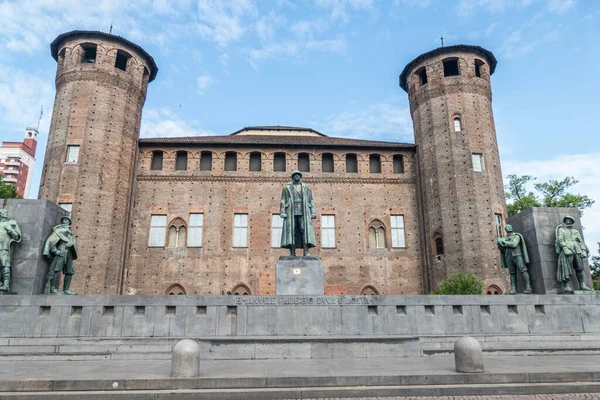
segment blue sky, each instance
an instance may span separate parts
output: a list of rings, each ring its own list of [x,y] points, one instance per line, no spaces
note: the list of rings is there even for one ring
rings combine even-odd
[[[493,51],[499,62],[492,79],[494,112],[504,174],[532,174],[543,180],[573,175],[581,181],[574,190],[592,196],[598,203],[584,214],[585,235],[590,246],[600,240],[600,156],[597,117],[599,112],[600,73],[600,1],[590,0],[304,0],[245,0],[223,1],[191,0],[96,0],[38,0],[0,1],[0,139],[21,141],[25,126],[36,123],[42,103],[46,111],[40,125],[41,136],[32,196],[36,196],[54,97],[55,61],[51,58],[48,45],[58,34],[74,29],[107,31],[112,21],[115,33],[138,43],[154,57],[160,69],[157,78],[150,86],[143,115],[142,136],[179,136],[230,133],[249,125],[292,125],[312,127],[328,135],[413,142],[413,134],[406,93],[398,87],[398,75],[406,64],[419,54],[439,46],[442,34],[446,44],[476,44]]]

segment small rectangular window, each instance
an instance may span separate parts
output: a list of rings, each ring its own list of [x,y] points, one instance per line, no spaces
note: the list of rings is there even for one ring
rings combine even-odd
[[[96,55],[97,46],[94,44],[85,44],[83,45],[82,46],[83,52],[82,54],[81,63],[85,63],[87,64],[96,62]]]
[[[449,59],[451,60],[447,60],[443,61],[443,65],[444,75],[445,77],[454,76],[458,76],[459,74],[459,70],[458,59]]]
[[[212,169],[212,152],[201,152],[200,170],[205,171],[211,171]]]
[[[183,151],[181,151],[176,153],[176,170],[187,170],[188,156],[187,152]]]
[[[203,223],[203,213],[191,213],[189,220],[189,231],[187,239],[187,247],[202,247]]]
[[[253,172],[261,171],[261,153],[257,152],[254,152],[250,154],[249,167],[249,171],[255,171]]]
[[[392,248],[405,248],[406,246],[405,240],[404,215],[391,215],[391,222],[392,244]]]
[[[234,214],[234,228],[233,247],[239,247],[243,248],[247,247],[248,225],[248,214]]]
[[[129,59],[129,55],[126,53],[118,49],[115,62],[115,67],[123,71],[126,71],[128,59]]]
[[[346,172],[349,173],[357,173],[358,171],[357,157],[356,154],[347,154],[346,157]]]
[[[152,215],[151,214],[149,243],[148,247],[164,247],[165,243],[166,227],[166,215]]]
[[[310,165],[309,154],[305,153],[300,153],[298,156],[298,170],[302,172],[310,172]]]
[[[473,167],[475,172],[483,172],[484,168],[483,158],[483,154],[479,153],[473,153],[472,156]]]
[[[152,170],[162,170],[163,164],[163,152],[161,151],[154,151],[152,156],[151,169]]]
[[[494,215],[497,232],[497,237],[499,238],[503,236],[502,231],[502,214],[499,214],[495,213]]]
[[[327,153],[326,153],[322,155],[322,172],[327,173],[333,173],[334,171],[334,159],[333,154]]]
[[[402,155],[394,155],[393,158],[393,168],[394,174],[400,174],[404,173],[404,159]]]
[[[336,248],[335,237],[335,215],[321,215],[321,228],[322,244],[322,248]]]
[[[285,153],[275,153],[274,158],[274,171],[277,172],[285,172],[286,170],[286,157]]]
[[[227,171],[237,171],[237,153],[233,152],[227,152],[225,156],[225,163],[224,170]]]
[[[67,148],[67,153],[66,162],[71,163],[76,163],[78,162],[80,147],[79,145],[68,145]]]
[[[70,217],[72,212],[72,203],[59,203],[59,206],[65,210],[69,213],[66,215]]]
[[[454,120],[454,131],[457,132],[461,132],[462,130],[461,121],[459,117],[455,117]]]
[[[376,154],[371,154],[370,157],[370,173],[381,173],[381,160],[380,155]]]
[[[271,238],[272,236],[272,242],[271,247],[275,248],[279,248],[281,245],[281,239],[283,223],[283,218],[281,218],[279,214],[273,214],[272,217],[272,232]]]

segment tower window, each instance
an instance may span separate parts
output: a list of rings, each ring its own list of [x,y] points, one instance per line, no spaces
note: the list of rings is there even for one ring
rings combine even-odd
[[[369,228],[369,247],[377,249],[386,248],[386,242],[385,237],[386,237],[384,225],[378,220],[371,221]]]
[[[123,51],[119,50],[117,52],[115,63],[115,67],[123,71],[126,71],[128,60],[131,56],[127,53]]]
[[[286,157],[285,153],[279,152],[274,154],[274,171],[277,172],[285,172],[286,170]]]
[[[174,219],[171,223],[169,228],[168,241],[168,247],[184,247],[186,243],[187,231],[185,224],[182,219],[178,217]]]
[[[462,130],[461,121],[460,117],[454,117],[454,131],[457,132],[461,132]]]
[[[347,154],[346,157],[346,172],[349,173],[357,173],[358,171],[357,156],[356,154]]]
[[[204,151],[202,153],[201,151],[200,170],[203,171],[211,171],[212,169],[212,152]]]
[[[187,170],[187,161],[188,155],[186,151],[178,151],[176,154],[176,170]]]
[[[427,76],[426,69],[425,67],[422,67],[416,71],[415,74],[416,79],[419,87],[426,85],[428,82]]]
[[[237,171],[237,153],[233,152],[227,152],[225,156],[225,163],[224,170],[227,171]]]
[[[503,225],[502,222],[502,214],[495,213],[494,216],[497,234],[497,238],[499,238],[503,237],[502,230]]]
[[[404,173],[404,157],[401,155],[394,155],[393,158],[393,168],[394,174],[400,174]]]
[[[435,254],[439,256],[444,254],[444,245],[442,236],[439,234],[437,234],[434,238],[434,244]]]
[[[334,161],[333,154],[329,153],[326,153],[322,155],[322,172],[331,173],[335,172],[334,171]]]
[[[59,70],[63,68],[64,66],[66,50],[64,47],[59,53],[58,56],[58,68]]]
[[[259,152],[253,152],[250,154],[249,167],[249,171],[261,171],[261,153]]]
[[[78,145],[68,145],[67,147],[67,151],[66,162],[71,163],[76,163],[78,162],[80,146]]]
[[[370,157],[370,173],[381,173],[381,160],[380,155],[376,154],[371,154]]]
[[[404,215],[397,214],[399,215],[391,215],[390,218],[391,223],[392,243],[393,248],[406,248],[405,232],[404,219]]]
[[[302,153],[298,154],[298,170],[302,172],[310,172],[310,165],[309,154],[307,153]]]
[[[81,46],[83,50],[82,58],[81,59],[81,63],[96,63],[97,48],[96,44],[82,44]]]
[[[484,64],[484,62],[478,59],[475,59],[475,76],[481,78],[482,76],[482,71]]]
[[[151,170],[162,170],[163,164],[163,152],[161,151],[153,151],[152,155]]]
[[[475,172],[483,172],[484,169],[483,154],[479,153],[473,153],[472,156],[473,168]]]
[[[443,61],[444,76],[446,77],[451,76],[456,76],[460,75],[459,72],[458,59],[454,58],[455,59],[448,59]]]

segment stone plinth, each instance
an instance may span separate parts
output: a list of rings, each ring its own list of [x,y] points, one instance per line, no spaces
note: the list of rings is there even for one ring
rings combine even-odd
[[[281,257],[276,266],[276,295],[324,295],[324,269],[322,261],[316,257]]]
[[[557,264],[558,256],[555,250],[555,230],[567,214],[575,219],[575,228],[583,235],[578,210],[574,208],[532,208],[510,217],[507,222],[512,225],[514,231],[522,234],[526,242],[530,260],[529,271],[531,278],[533,292],[541,294],[557,294],[559,290],[559,285],[556,279]],[[585,264],[585,281],[588,286],[592,287],[591,275],[587,258]],[[579,284],[575,273],[573,273],[571,282],[574,289],[579,289]],[[524,288],[519,274],[518,277],[518,291],[522,292]],[[590,247],[596,244],[585,243]]]
[[[50,262],[42,254],[45,241],[52,232],[52,228],[60,223],[60,218],[68,213],[62,208],[46,200],[8,199],[0,199],[0,208],[7,209],[9,219],[15,219],[20,227],[22,235],[21,243],[13,243],[12,275],[10,292],[21,295],[41,294],[45,283],[45,279]]]

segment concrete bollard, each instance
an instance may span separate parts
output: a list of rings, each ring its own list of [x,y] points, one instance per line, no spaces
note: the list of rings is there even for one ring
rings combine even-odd
[[[196,341],[188,339],[184,339],[175,344],[172,351],[171,377],[180,378],[190,378],[199,376],[200,358],[200,346]]]
[[[481,347],[478,341],[474,338],[465,336],[458,339],[454,345],[454,351],[456,371],[464,373],[480,373],[484,372],[483,360]]]

